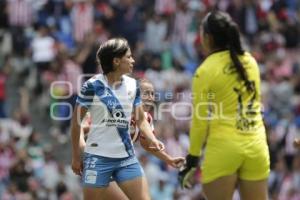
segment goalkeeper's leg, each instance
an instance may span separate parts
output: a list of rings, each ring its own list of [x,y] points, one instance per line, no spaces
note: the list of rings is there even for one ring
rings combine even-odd
[[[204,192],[208,200],[232,200],[232,198],[234,191],[236,187],[237,181],[238,178],[236,174],[231,175],[222,177],[221,177],[211,182],[203,184]]]
[[[239,180],[239,187],[241,198],[244,200],[254,200],[252,199],[259,200],[267,200],[268,198],[268,186],[267,179],[263,179],[265,180],[255,181]]]

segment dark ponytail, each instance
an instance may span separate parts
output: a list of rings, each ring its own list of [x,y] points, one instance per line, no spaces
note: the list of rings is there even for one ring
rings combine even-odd
[[[242,64],[238,58],[238,55],[242,55],[244,54],[244,50],[243,50],[241,45],[239,31],[237,26],[235,23],[231,23],[230,22],[229,27],[227,30],[227,36],[229,40],[228,43],[228,47],[230,52],[230,56],[238,73],[240,77],[245,83],[245,85],[248,91],[252,92],[254,90],[253,86],[254,88],[253,82],[249,81],[247,73],[245,69]]]
[[[244,82],[247,89],[250,92],[254,91],[254,87],[253,82],[249,81],[247,73],[245,69],[239,59],[237,55],[243,55],[244,51],[241,45],[240,36],[237,24],[233,22],[231,18],[228,14],[218,11],[213,11],[206,16],[203,22],[204,32],[211,35],[213,37],[215,48],[220,49],[229,49],[231,58],[235,68],[240,77]]]

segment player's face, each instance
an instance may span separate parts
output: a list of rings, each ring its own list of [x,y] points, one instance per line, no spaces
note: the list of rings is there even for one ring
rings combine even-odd
[[[144,110],[147,112],[149,112],[151,109],[153,105],[154,101],[154,88],[152,84],[145,82],[141,84],[141,96],[143,104]]]
[[[133,69],[133,66],[135,62],[132,56],[131,51],[130,49],[129,49],[124,56],[120,58],[120,62],[118,68],[117,66],[117,70],[122,74],[125,74],[132,73]]]

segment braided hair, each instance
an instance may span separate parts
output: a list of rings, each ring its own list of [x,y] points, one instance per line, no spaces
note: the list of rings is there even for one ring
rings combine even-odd
[[[204,33],[209,34],[213,38],[214,44],[216,48],[224,49],[228,49],[230,52],[230,56],[236,70],[239,75],[242,81],[244,81],[246,87],[248,91],[253,91],[254,87],[253,82],[249,81],[247,73],[245,69],[239,59],[237,55],[243,55],[244,51],[241,44],[239,30],[237,24],[233,21],[229,15],[223,12],[219,11],[213,11],[208,13],[202,22],[203,28]]]

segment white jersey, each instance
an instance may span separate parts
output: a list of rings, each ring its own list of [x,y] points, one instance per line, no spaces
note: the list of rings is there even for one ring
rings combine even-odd
[[[81,91],[77,99],[77,103],[89,109],[91,116],[91,126],[86,143],[85,152],[105,157],[122,158],[134,155],[134,151],[132,141],[130,137],[129,129],[132,111],[134,107],[141,105],[140,91],[136,80],[125,75],[122,76],[122,84],[117,88],[111,88],[102,74],[100,74],[93,77],[84,83],[81,89]]]

